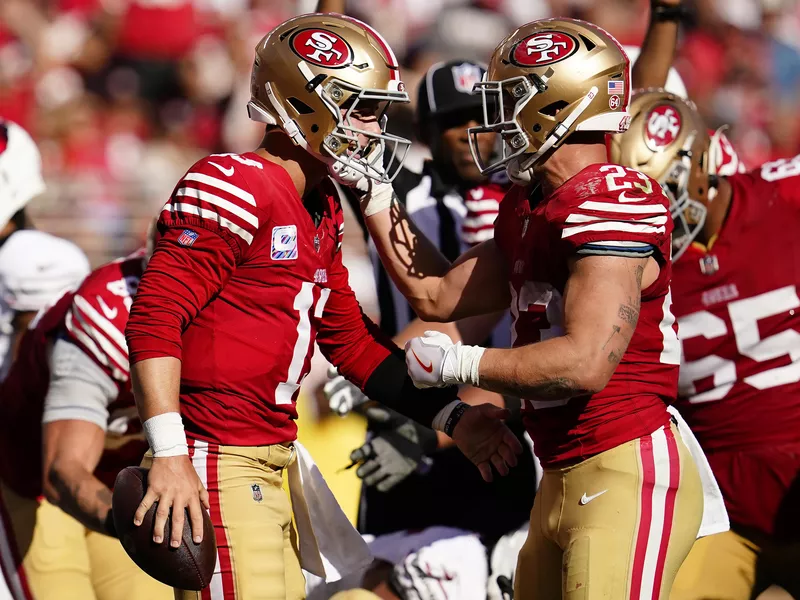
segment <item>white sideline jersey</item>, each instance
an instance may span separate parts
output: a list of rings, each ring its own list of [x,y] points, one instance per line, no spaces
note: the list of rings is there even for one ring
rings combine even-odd
[[[51,305],[67,290],[76,287],[90,272],[89,262],[82,250],[73,243],[38,230],[21,230],[12,234],[0,248],[0,382],[4,379],[10,367],[11,344],[13,337],[13,321],[15,312],[37,312]]]

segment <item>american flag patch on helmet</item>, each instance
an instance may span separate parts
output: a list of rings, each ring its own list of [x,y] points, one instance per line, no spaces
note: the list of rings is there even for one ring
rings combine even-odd
[[[199,234],[193,230],[185,229],[179,236],[177,239],[178,243],[184,246],[192,246],[193,244],[199,236]]]

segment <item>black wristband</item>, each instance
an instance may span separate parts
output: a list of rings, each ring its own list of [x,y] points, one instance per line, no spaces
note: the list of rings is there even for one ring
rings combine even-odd
[[[397,347],[373,372],[365,384],[363,391],[368,397],[429,428],[432,426],[433,420],[440,410],[457,398],[458,387],[418,389],[408,374],[403,351]]]
[[[104,527],[107,535],[115,538],[119,538],[116,528],[113,517],[113,509],[108,510],[106,518],[104,522]]]
[[[444,425],[443,431],[448,437],[452,437],[453,432],[463,415],[470,406],[464,402],[460,402],[451,412]]]
[[[689,14],[688,10],[684,5],[672,6],[658,5],[658,4],[652,7],[651,19],[658,22],[669,21],[679,22],[684,20]]]

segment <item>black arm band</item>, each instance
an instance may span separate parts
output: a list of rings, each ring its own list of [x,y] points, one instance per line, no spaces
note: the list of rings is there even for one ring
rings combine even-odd
[[[420,389],[416,388],[408,374],[403,351],[398,348],[383,361],[373,372],[364,386],[364,393],[370,398],[429,428],[432,426],[433,419],[442,408],[457,398],[458,387]]]
[[[462,402],[453,408],[444,425],[443,432],[447,436],[452,438],[453,431],[463,415],[470,406],[467,404]]]
[[[679,22],[685,20],[689,13],[687,8],[681,5],[677,6],[673,6],[655,5],[652,10],[652,20],[657,22],[664,21],[675,21]]]

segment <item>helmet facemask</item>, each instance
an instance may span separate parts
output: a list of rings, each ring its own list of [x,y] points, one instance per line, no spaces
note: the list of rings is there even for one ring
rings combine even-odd
[[[301,62],[297,66],[308,82],[306,89],[316,93],[333,118],[334,124],[317,151],[308,143],[300,128],[277,99],[271,83],[267,82],[265,88],[271,107],[280,118],[280,123],[269,113],[252,101],[248,105],[248,114],[252,120],[281,126],[294,142],[327,164],[331,176],[344,185],[351,186],[366,177],[377,183],[390,183],[398,174],[411,144],[410,140],[386,132],[387,119],[386,112],[393,102],[409,102],[408,95],[406,91],[363,88],[338,78],[331,77],[322,85],[324,78],[315,77],[305,63]],[[374,114],[380,128],[379,132],[369,131],[355,124],[352,118],[368,106],[370,114]],[[301,114],[304,107],[295,107]],[[363,145],[358,138],[366,139]],[[387,148],[391,151],[385,159]]]
[[[670,210],[674,225],[672,236],[672,243],[673,261],[677,260],[685,252],[701,231],[706,219],[707,209],[704,204],[691,198],[689,194],[689,182],[692,170],[692,147],[697,136],[696,132],[687,137],[682,149],[677,153],[677,157],[661,182],[662,187],[670,200]]]

